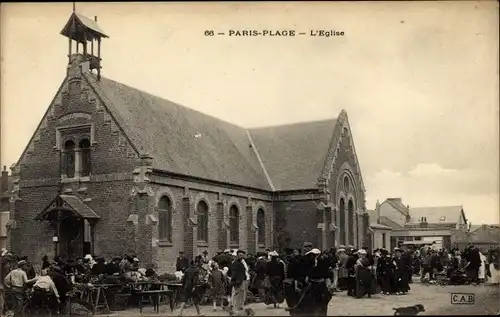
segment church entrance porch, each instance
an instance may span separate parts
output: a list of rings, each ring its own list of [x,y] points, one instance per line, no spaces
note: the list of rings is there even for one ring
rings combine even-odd
[[[35,220],[44,221],[49,221],[54,230],[53,242],[54,244],[54,253],[59,256],[65,259],[74,259],[78,257],[82,257],[86,254],[92,254],[94,245],[94,232],[95,224],[100,218],[93,210],[82,202],[80,198],[70,195],[58,195],[43,211],[38,214]]]

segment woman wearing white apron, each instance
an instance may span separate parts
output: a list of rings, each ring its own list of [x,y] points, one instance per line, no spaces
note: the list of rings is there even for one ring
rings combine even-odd
[[[489,267],[490,269],[491,278],[489,279],[489,283],[496,285],[500,283],[500,263],[498,254],[495,253],[491,254],[491,255]]]
[[[479,252],[481,263],[478,273],[478,277],[481,284],[482,283],[485,281],[486,275],[486,257],[481,253],[483,252]]]

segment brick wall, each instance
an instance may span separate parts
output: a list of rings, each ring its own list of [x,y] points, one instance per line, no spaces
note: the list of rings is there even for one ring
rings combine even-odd
[[[153,258],[157,258],[158,272],[172,272],[175,268],[175,262],[179,251],[183,250],[187,256],[193,257],[202,254],[203,250],[208,250],[208,256],[212,257],[220,250],[231,247],[244,249],[251,253],[258,250],[255,239],[255,233],[249,237],[250,220],[254,224],[257,209],[261,208],[265,211],[266,219],[266,240],[272,243],[272,235],[273,213],[272,204],[268,201],[251,199],[249,204],[248,196],[252,196],[250,192],[240,191],[240,195],[220,194],[227,191],[228,187],[218,186],[209,186],[187,180],[176,184],[185,186],[162,185],[157,183],[152,185],[155,197],[152,201],[152,208],[157,216],[157,205],[159,198],[165,195],[171,200],[173,208],[172,242],[168,243],[159,241],[157,246],[153,248]],[[196,219],[197,204],[202,200],[208,204],[209,210],[208,228],[209,238],[208,243],[196,240],[198,227],[190,224],[187,220],[187,216]],[[238,207],[240,215],[239,245],[228,245],[228,231],[223,221],[228,222],[229,207],[234,204]],[[157,239],[158,235],[157,226],[152,225],[153,239]],[[168,178],[163,179],[168,184]],[[189,214],[185,213],[189,207]]]
[[[318,239],[317,222],[317,208],[315,202],[311,201],[287,201],[283,202],[274,202],[275,222],[275,231],[274,238],[276,242],[274,246],[277,250],[282,251],[286,248],[302,248],[303,241],[308,241],[313,243],[317,248]]]
[[[95,228],[95,253],[104,256],[118,255],[134,249],[134,233],[136,228],[132,228],[126,221],[129,213],[135,211],[142,215],[146,213],[130,194],[133,185],[132,172],[137,163],[137,155],[111,119],[106,110],[84,80],[80,77],[71,87],[64,83],[47,112],[20,162],[20,187],[19,196],[21,200],[15,203],[11,212],[17,220],[17,228],[12,230],[11,239],[14,252],[19,252],[38,259],[43,254],[52,254],[52,236],[55,230],[46,223],[32,220],[36,215],[43,210],[58,193],[60,176],[60,153],[53,148],[56,144],[56,131],[58,127],[82,124],[93,124],[94,131],[91,155],[92,160],[90,181],[64,184],[63,189],[65,193],[81,197],[101,218]],[[145,256],[148,251],[147,245],[151,245],[151,233],[145,228],[138,228],[140,233],[139,242],[144,247],[138,248],[139,256]],[[149,244],[143,243],[149,236]],[[72,113],[79,113],[79,116],[71,116]],[[146,203],[146,208],[150,205]]]

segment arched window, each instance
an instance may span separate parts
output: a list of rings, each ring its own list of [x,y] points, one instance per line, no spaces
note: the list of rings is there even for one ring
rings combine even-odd
[[[65,142],[64,147],[64,172],[68,178],[73,178],[75,175],[75,143],[71,140],[69,140]]]
[[[229,221],[230,227],[230,244],[233,245],[238,245],[239,243],[239,212],[238,208],[234,205],[233,204],[230,208],[229,213],[229,217],[230,217]]]
[[[354,245],[354,235],[355,231],[354,226],[354,205],[352,200],[350,199],[348,203],[348,244],[350,245]]]
[[[79,144],[80,151],[81,155],[81,176],[85,177],[90,175],[91,165],[91,160],[90,141],[87,139],[82,139]]]
[[[208,234],[209,236],[208,227],[208,214],[209,210],[208,206],[206,202],[202,200],[198,203],[197,208],[197,240],[200,241],[208,242]]]
[[[159,211],[158,230],[159,241],[160,240],[172,241],[172,205],[170,199],[166,196],[162,196],[159,201],[158,207]]]
[[[340,199],[339,208],[340,218],[339,223],[340,221],[339,226],[340,230],[339,231],[339,236],[340,234],[339,241],[340,245],[344,245],[346,244],[345,237],[345,229],[346,231],[345,224],[345,211],[346,213],[345,206],[345,202],[343,198]]]
[[[343,182],[344,192],[347,193],[349,192],[350,188],[349,179],[347,175],[345,176],[344,177]]]
[[[257,217],[258,237],[258,244],[264,245],[266,242],[265,243],[266,238],[265,229],[265,214],[263,209],[259,209],[257,213]]]

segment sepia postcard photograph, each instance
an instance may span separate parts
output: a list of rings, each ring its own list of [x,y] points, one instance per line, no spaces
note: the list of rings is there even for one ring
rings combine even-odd
[[[500,315],[499,96],[499,2],[469,1],[112,2],[0,3],[0,124],[0,316],[345,316]]]

